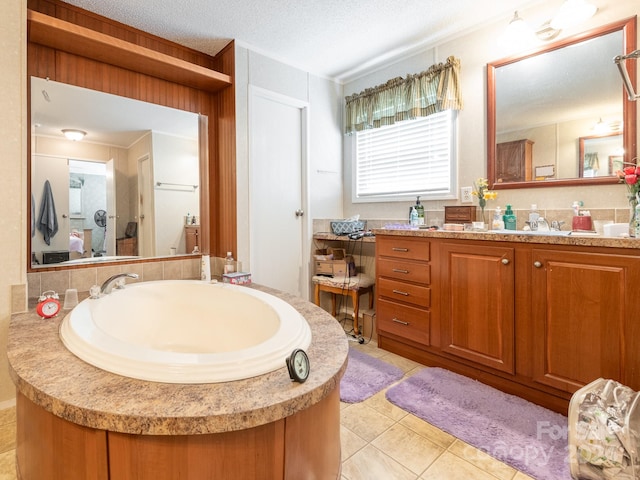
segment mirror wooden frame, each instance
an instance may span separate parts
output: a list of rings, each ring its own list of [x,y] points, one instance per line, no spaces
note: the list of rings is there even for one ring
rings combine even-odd
[[[214,57],[181,46],[57,0],[41,0],[28,8],[27,77],[36,76],[74,85],[202,114],[209,118],[208,126],[200,131],[201,187],[200,207],[201,219],[201,253],[224,257],[221,252],[235,251],[237,242],[235,159],[234,46],[232,41]],[[31,243],[28,230],[26,260],[27,272],[38,272],[95,267],[92,263],[71,266],[31,267]],[[162,261],[168,257],[152,257],[135,260],[116,260],[116,264]],[[29,201],[31,180],[30,162],[27,162],[27,206]],[[27,131],[27,160],[31,157],[30,131]],[[27,92],[30,99],[29,81]],[[108,36],[100,31],[109,31]],[[90,25],[96,30],[83,26]],[[27,230],[30,218],[28,213]]]
[[[624,47],[620,53],[627,54],[636,49],[637,29],[637,17],[633,17],[587,31],[550,44],[544,45],[526,53],[512,56],[487,64],[487,178],[491,189],[506,189],[563,186],[583,186],[619,183],[617,177],[576,178],[564,179],[551,179],[543,181],[496,182],[496,106],[495,77],[497,68],[531,57],[549,52],[617,31],[623,31]],[[623,104],[623,116],[624,128],[623,132],[624,162],[630,163],[636,159],[636,125],[637,113],[636,102],[631,101],[627,98],[622,79],[620,85],[620,93]],[[630,69],[629,75],[634,85],[636,82],[636,69]],[[612,68],[616,67],[612,58]]]
[[[621,133],[609,133],[607,134],[593,135],[589,136],[579,137],[579,177],[583,178],[584,173],[585,159],[586,142],[606,139],[612,137],[621,136]],[[617,179],[619,178],[615,175],[614,162],[610,155],[605,161],[609,175]],[[619,159],[620,166],[619,170],[622,170],[623,156],[620,156],[620,161]]]

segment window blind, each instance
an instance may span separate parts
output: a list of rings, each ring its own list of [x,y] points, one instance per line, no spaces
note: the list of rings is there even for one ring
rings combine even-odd
[[[415,195],[442,195],[451,193],[452,186],[453,114],[451,109],[428,116],[376,129],[367,130],[356,133],[356,155],[355,188],[356,198]]]

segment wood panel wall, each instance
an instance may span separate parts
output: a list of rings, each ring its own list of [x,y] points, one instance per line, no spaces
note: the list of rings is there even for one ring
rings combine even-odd
[[[99,60],[99,52],[92,58],[79,56],[28,41],[27,47],[27,77],[36,76],[95,90],[201,114],[209,117],[208,138],[209,167],[207,175],[209,184],[208,216],[202,215],[202,226],[211,233],[204,236],[203,252],[222,257],[227,250],[236,252],[236,193],[235,170],[235,95],[233,85],[214,93],[189,87],[104,63]],[[112,20],[61,2],[57,0],[27,0],[29,9],[97,31],[128,42],[233,76],[234,72],[234,50],[232,42],[216,57],[201,53]],[[28,169],[28,185],[30,185],[30,169]]]

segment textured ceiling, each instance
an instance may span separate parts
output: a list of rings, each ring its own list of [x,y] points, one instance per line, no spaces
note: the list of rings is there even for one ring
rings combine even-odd
[[[232,39],[256,51],[314,74],[345,81],[355,77],[382,62],[422,46],[432,46],[445,39],[488,22],[504,20],[506,26],[514,10],[541,2],[532,0],[272,0],[65,0],[71,4],[203,52],[214,55]]]

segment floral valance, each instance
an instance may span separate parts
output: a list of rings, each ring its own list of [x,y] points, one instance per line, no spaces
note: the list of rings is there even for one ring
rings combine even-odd
[[[460,88],[460,61],[451,55],[445,63],[433,65],[426,71],[403,78],[399,77],[389,80],[385,84],[366,89],[362,92],[346,97],[346,122],[345,133],[349,134],[366,129],[377,128],[397,122],[427,116],[447,109],[462,110],[463,104]]]

